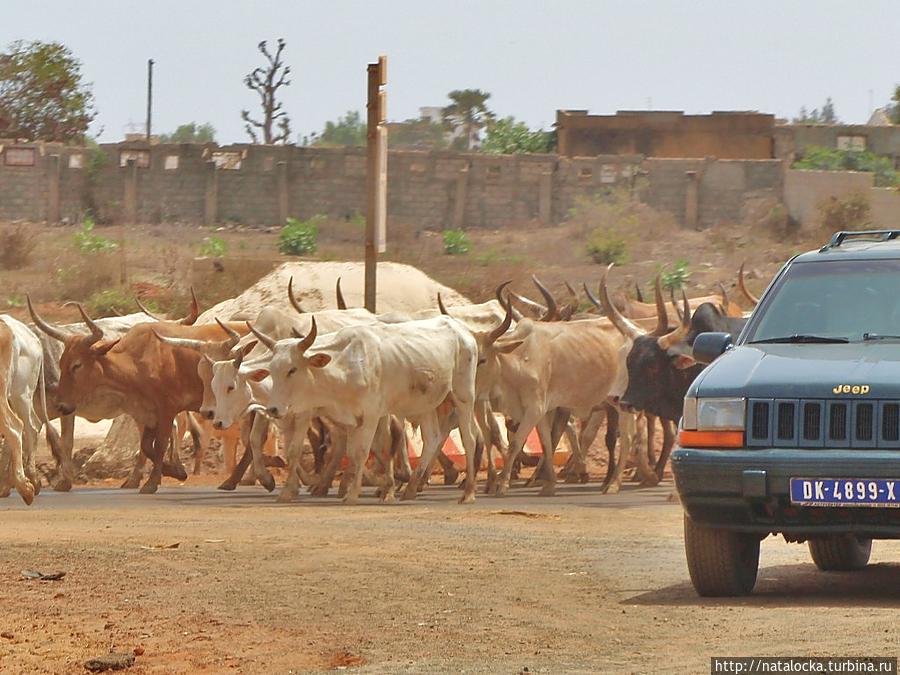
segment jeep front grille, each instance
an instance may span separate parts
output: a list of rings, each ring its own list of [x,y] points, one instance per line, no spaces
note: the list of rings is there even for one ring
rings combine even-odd
[[[900,401],[861,400],[769,399],[748,399],[747,444],[751,447],[865,448],[900,448]]]

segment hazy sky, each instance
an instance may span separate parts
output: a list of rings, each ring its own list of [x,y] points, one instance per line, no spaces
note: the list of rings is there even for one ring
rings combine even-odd
[[[144,130],[147,58],[155,59],[154,131],[170,131],[183,121],[212,122],[221,142],[247,140],[238,111],[257,104],[256,95],[243,87],[242,76],[261,62],[255,45],[262,39],[286,38],[286,58],[293,68],[293,84],[282,93],[295,135],[321,129],[325,121],[365,105],[365,64],[382,52],[389,56],[388,111],[391,120],[415,117],[419,106],[445,104],[448,90],[475,87],[490,91],[493,111],[547,127],[554,121],[557,108],[589,109],[593,113],[611,113],[618,109],[681,109],[693,113],[735,109],[754,109],[790,117],[803,105],[818,107],[831,95],[839,116],[846,122],[865,122],[871,104],[884,105],[900,77],[900,1],[685,0],[657,1],[558,0],[551,2],[493,0],[436,2],[426,0],[241,2],[225,0],[86,0],[82,1],[0,0],[0,48],[17,39],[62,41],[83,61],[85,78],[93,83],[98,113],[92,132],[103,131],[100,141],[118,141],[131,123]]]

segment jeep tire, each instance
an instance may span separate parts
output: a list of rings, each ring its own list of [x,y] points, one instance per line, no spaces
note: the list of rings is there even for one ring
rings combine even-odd
[[[872,543],[872,539],[861,539],[851,534],[831,536],[808,539],[808,547],[812,558],[817,567],[823,571],[850,571],[862,569],[867,565],[870,557]]]
[[[756,535],[705,527],[696,523],[685,513],[684,518],[684,530],[685,550],[690,578],[697,593],[704,597],[742,596],[750,593],[756,583],[759,561],[760,538]]]

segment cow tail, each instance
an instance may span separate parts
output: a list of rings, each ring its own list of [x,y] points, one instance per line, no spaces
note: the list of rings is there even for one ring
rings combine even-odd
[[[47,409],[45,380],[44,363],[42,357],[41,362],[39,380],[39,404],[37,412],[40,420],[45,429],[45,434],[52,453],[58,464],[62,463],[64,459],[62,452],[62,445],[59,434],[50,422]]]

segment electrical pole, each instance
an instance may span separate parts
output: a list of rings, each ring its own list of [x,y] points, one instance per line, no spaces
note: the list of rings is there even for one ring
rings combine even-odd
[[[365,308],[374,313],[376,309],[376,274],[378,254],[386,251],[386,198],[387,176],[387,131],[384,125],[386,113],[386,93],[381,89],[386,83],[386,56],[381,55],[376,63],[371,63],[367,65],[368,83],[367,112],[367,209],[365,247]]]
[[[146,127],[146,140],[149,146],[151,137],[152,100],[153,72],[153,67],[154,63],[153,59],[148,59],[147,88],[147,104]]]

